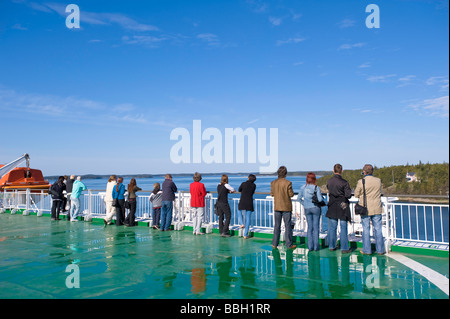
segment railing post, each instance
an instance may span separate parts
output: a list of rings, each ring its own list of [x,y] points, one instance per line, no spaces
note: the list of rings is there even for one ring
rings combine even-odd
[[[30,207],[30,197],[31,195],[30,190],[28,187],[26,190],[26,206],[25,210],[28,211],[29,211]]]
[[[88,212],[91,216],[92,212],[92,191],[90,190],[88,190]]]

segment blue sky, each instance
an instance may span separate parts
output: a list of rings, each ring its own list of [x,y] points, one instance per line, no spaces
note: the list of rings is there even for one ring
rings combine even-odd
[[[0,147],[0,163],[6,163],[26,152],[30,154],[32,167],[42,169],[45,175],[98,173],[102,174],[258,171],[259,164],[176,164],[171,161],[170,151],[176,141],[169,140],[171,130],[184,127],[192,132],[193,120],[201,120],[203,129],[213,127],[225,133],[225,128],[278,128],[278,164],[287,166],[289,171],[330,170],[337,161],[348,169],[358,169],[368,162],[381,167],[408,163],[449,161],[449,111],[448,107],[449,11],[448,1],[415,0],[363,1],[234,0],[230,1],[97,1],[75,0],[71,2],[49,1],[5,0],[0,2],[0,116],[3,138]],[[72,2],[80,7],[80,29],[67,29],[65,8]],[[374,2],[380,9],[380,28],[367,28],[365,7]]]

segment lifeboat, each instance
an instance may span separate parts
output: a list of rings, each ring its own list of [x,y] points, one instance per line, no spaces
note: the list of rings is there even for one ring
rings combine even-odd
[[[0,174],[0,191],[7,190],[24,190],[29,189],[34,192],[44,190],[48,190],[51,185],[44,178],[41,170],[29,168],[29,157],[27,153],[22,157],[27,160],[27,167],[16,167],[10,170],[11,163],[6,165],[0,165],[0,172],[4,171],[4,174]],[[19,162],[20,158],[14,162],[14,164]]]

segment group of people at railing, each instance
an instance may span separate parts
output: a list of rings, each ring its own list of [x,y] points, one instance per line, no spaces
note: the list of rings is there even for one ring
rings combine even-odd
[[[342,178],[342,165],[336,164],[333,169],[334,176],[326,182],[330,200],[326,204],[317,183],[315,173],[307,173],[306,184],[300,188],[298,199],[304,208],[307,224],[307,246],[310,251],[320,250],[319,240],[321,207],[327,205],[328,231],[328,244],[330,250],[337,250],[337,228],[340,224],[340,247],[342,254],[351,252],[348,236],[347,223],[351,221],[349,199],[353,196],[348,182]],[[358,205],[362,206],[361,222],[363,229],[363,254],[372,254],[370,236],[370,222],[372,222],[377,254],[385,254],[382,227],[381,180],[373,175],[373,166],[367,163],[362,170],[363,178],[359,180],[353,195],[360,200]],[[134,226],[137,203],[136,193],[141,190],[133,177],[127,187],[123,184],[123,178],[112,174],[106,186],[105,202],[106,208],[105,225],[110,225],[114,216],[116,225]],[[282,220],[286,226],[284,236],[287,249],[297,248],[292,241],[292,227],[290,227],[292,218],[292,198],[294,194],[291,181],[286,179],[287,171],[286,166],[281,166],[277,172],[278,178],[271,182],[271,196],[273,196],[274,228],[272,243],[273,249],[279,245]],[[166,174],[163,184],[155,183],[149,199],[152,203],[152,228],[170,232],[175,194],[178,190],[170,174]],[[68,202],[70,206],[69,220],[75,221],[80,208],[80,193],[87,188],[81,181],[81,176],[76,179],[73,175],[65,183],[63,175],[51,187],[49,191],[52,195],[52,220],[58,220],[60,210],[65,207],[63,191],[66,190]],[[241,184],[237,191],[241,193],[237,213],[240,227],[244,229],[244,238],[248,240],[252,213],[254,213],[253,198],[256,188],[256,175],[250,174],[247,180]],[[228,176],[223,174],[217,188],[218,195],[214,210],[218,217],[220,237],[230,237],[231,210],[228,201],[228,194],[237,192],[228,182]],[[207,193],[200,173],[196,172],[190,185],[190,204],[194,235],[203,235],[201,229],[205,208],[205,198]],[[128,214],[125,218],[125,209],[130,209]]]

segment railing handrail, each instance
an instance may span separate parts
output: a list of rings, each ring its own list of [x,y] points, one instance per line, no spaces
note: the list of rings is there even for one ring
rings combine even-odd
[[[398,194],[382,194],[382,197],[399,197],[420,198],[445,198],[449,199],[449,195],[418,195]],[[107,190],[105,189],[89,189],[82,192],[87,192],[90,190],[94,192],[104,192]],[[262,195],[269,195],[270,197],[271,193],[269,192],[256,192],[253,194]],[[141,190],[138,192],[146,193],[150,193],[154,190]],[[176,193],[190,193],[190,191],[184,190],[180,190]],[[207,193],[217,193],[217,191],[208,191],[207,189]],[[241,192],[236,191],[232,194],[241,194]],[[322,195],[328,195],[328,193],[323,191]],[[294,196],[299,194],[297,193],[299,192],[294,192]],[[353,193],[352,196],[354,195]]]
[[[385,238],[392,242],[398,240],[413,241],[430,244],[443,244],[448,245],[448,225],[449,204],[407,203],[397,202],[395,198],[383,196],[383,218]],[[32,205],[39,212],[50,211],[52,200],[48,192],[31,193],[30,191],[4,190],[0,199],[0,209],[7,207],[11,209],[30,209]],[[255,213],[252,218],[254,222],[253,226],[269,230],[273,228],[273,197],[255,198]],[[82,206],[87,213],[102,217],[105,213],[104,190],[91,189],[83,192]],[[177,193],[174,216],[179,221],[189,221],[190,211],[190,199],[189,192],[181,190]],[[293,206],[293,221],[297,221],[295,229],[305,233],[307,225],[304,209],[298,199],[292,198]],[[204,220],[205,224],[217,224],[218,220],[214,212],[214,203],[217,199],[216,192],[210,191],[205,198],[205,214]],[[152,204],[148,200],[151,194],[141,194],[142,200],[138,204],[137,218],[151,218]],[[351,226],[347,229],[355,236],[359,236],[362,229],[359,216],[354,214],[354,205],[358,199],[353,196],[350,200],[350,206],[352,217]],[[237,204],[239,197],[229,198],[234,212],[231,225],[237,225]],[[271,195],[267,192],[259,192],[254,194]],[[151,193],[151,191],[139,191],[145,193]]]

